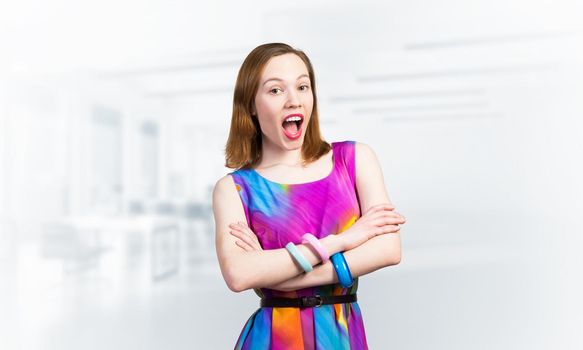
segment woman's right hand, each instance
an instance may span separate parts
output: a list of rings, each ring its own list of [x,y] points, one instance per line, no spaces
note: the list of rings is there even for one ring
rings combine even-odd
[[[349,250],[358,246],[375,236],[387,233],[397,233],[400,229],[399,224],[404,224],[406,221],[402,215],[394,211],[394,206],[385,203],[373,206],[364,214],[351,226],[346,230],[336,235],[341,239],[343,243],[344,250]]]

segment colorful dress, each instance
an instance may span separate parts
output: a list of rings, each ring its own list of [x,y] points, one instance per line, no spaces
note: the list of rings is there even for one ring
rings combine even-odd
[[[256,235],[264,250],[283,248],[290,241],[301,245],[301,237],[304,233],[309,232],[320,238],[347,230],[360,216],[360,209],[356,191],[355,178],[355,141],[344,141],[332,143],[333,161],[333,169],[327,177],[316,181],[298,184],[281,184],[268,180],[252,169],[240,169],[231,173],[242,201],[248,225]],[[234,349],[335,349],[368,349],[361,311],[357,302],[303,308],[261,307],[250,316],[242,330]],[[349,288],[343,288],[338,284],[331,284],[285,292],[264,288],[254,290],[261,297],[285,297],[292,298],[317,295],[335,295],[356,294],[359,279],[355,279],[354,285]]]

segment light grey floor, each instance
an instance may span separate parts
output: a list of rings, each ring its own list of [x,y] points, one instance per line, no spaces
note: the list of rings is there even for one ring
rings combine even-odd
[[[502,239],[488,230],[464,241],[459,229],[472,227],[471,221],[467,221],[450,234],[415,223],[410,215],[411,226],[403,230],[403,262],[360,278],[359,299],[370,349],[579,349],[583,341],[576,331],[581,322],[581,304],[577,299],[582,287],[574,277],[575,249],[562,244],[553,247],[552,242],[561,242],[559,229],[552,240],[547,240],[546,228],[524,230],[523,235],[514,232],[513,239]],[[4,265],[5,281],[12,281],[10,285],[3,284],[1,349],[232,349],[245,320],[257,309],[258,297],[251,291],[236,294],[229,291],[223,281],[212,251],[185,259],[183,254],[178,272],[156,282],[150,280],[142,265],[118,259],[124,250],[114,245],[96,266],[64,275],[57,273],[61,267],[57,262],[35,258],[35,242],[19,246],[18,275]],[[509,230],[518,229],[519,222],[514,226],[507,224]]]

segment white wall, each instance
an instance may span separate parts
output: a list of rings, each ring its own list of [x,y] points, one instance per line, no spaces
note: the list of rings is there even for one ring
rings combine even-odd
[[[370,347],[410,349],[581,348],[583,340],[575,328],[582,323],[580,238],[581,184],[583,62],[581,4],[574,1],[488,1],[314,2],[275,3],[218,1],[202,4],[187,2],[80,2],[56,1],[0,4],[0,273],[0,311],[0,348],[155,348],[232,347],[244,323],[258,305],[255,293],[232,294],[221,279],[213,249],[212,218],[194,219],[182,215],[190,204],[209,206],[209,192],[217,179],[225,174],[223,152],[229,128],[233,88],[239,66],[250,49],[264,42],[283,41],[306,51],[315,66],[323,134],[328,141],[351,139],[371,145],[381,161],[389,195],[408,221],[403,233],[403,263],[361,278],[359,295]],[[120,210],[95,206],[95,188],[104,185],[98,174],[110,174],[112,169],[99,169],[94,157],[107,149],[93,142],[92,111],[100,105],[120,116],[119,152],[120,168],[120,187],[103,194],[120,198]],[[165,258],[156,268],[168,269],[170,278],[151,280],[150,267]],[[144,146],[143,123],[156,127],[156,138]],[[200,302],[212,294],[224,308]],[[175,238],[181,255],[174,255]]]

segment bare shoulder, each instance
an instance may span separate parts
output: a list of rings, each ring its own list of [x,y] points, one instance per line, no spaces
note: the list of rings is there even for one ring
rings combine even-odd
[[[361,206],[362,212],[366,212],[371,206],[383,203],[391,203],[384,182],[384,178],[380,163],[375,153],[371,147],[365,143],[355,142],[355,157],[356,179],[356,184],[359,200]]]
[[[372,166],[378,166],[378,159],[375,152],[373,150],[370,145],[360,142],[355,142],[355,160],[357,168],[366,168]]]
[[[231,196],[236,193],[236,188],[233,177],[231,175],[227,174],[216,181],[213,191],[213,202],[219,199],[223,199],[223,198]]]
[[[240,197],[234,180],[232,176],[227,174],[216,182],[213,192],[212,199],[212,205],[217,227],[217,232],[221,230],[228,233],[228,224],[234,222],[246,220],[243,204]]]
[[[234,186],[234,181],[232,176],[228,174],[227,174],[217,180],[215,184],[214,190],[217,191],[221,191],[227,189],[228,189]]]

